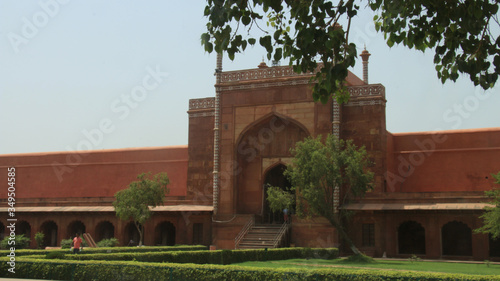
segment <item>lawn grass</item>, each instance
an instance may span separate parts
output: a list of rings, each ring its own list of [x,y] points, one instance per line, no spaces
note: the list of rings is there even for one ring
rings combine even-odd
[[[360,268],[366,269],[370,268],[386,270],[390,269],[395,270],[406,270],[432,272],[455,273],[482,275],[500,275],[500,265],[496,264],[491,264],[481,263],[477,264],[467,263],[442,262],[438,261],[419,261],[383,260],[377,260],[373,263],[363,263],[349,262],[344,259],[327,260],[317,259],[289,259],[289,260],[258,262],[247,262],[235,264],[234,265],[258,267],[281,268],[300,268],[305,269],[330,268],[349,268],[353,269]]]

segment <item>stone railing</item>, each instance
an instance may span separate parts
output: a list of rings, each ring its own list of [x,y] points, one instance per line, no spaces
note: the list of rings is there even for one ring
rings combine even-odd
[[[254,225],[255,223],[255,219],[253,215],[250,219],[242,229],[235,239],[235,249],[238,249],[239,245],[239,244],[243,238]]]

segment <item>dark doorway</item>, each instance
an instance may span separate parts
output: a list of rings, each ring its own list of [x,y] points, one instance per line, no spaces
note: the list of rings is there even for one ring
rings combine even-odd
[[[4,224],[0,222],[0,239],[2,239],[2,241],[5,236],[5,226]]]
[[[286,171],[286,166],[282,164],[278,164],[267,172],[265,177],[264,186],[264,197],[263,207],[264,205],[263,214],[263,223],[284,223],[284,215],[282,210],[274,212],[271,211],[269,204],[267,200],[267,188],[270,186],[279,187],[283,190],[288,191],[290,190],[291,185],[288,179],[284,175],[285,169]],[[291,213],[291,210],[288,212]]]
[[[491,234],[489,234],[489,256],[492,257],[500,257],[500,238],[494,240]]]
[[[21,235],[19,234],[23,234],[26,237],[31,239],[31,228],[30,224],[26,221],[21,221],[17,224],[16,229],[16,234]]]
[[[43,247],[53,247],[57,246],[58,242],[57,240],[58,232],[58,228],[57,224],[53,221],[45,221],[41,226],[41,231],[44,235]]]
[[[68,225],[67,232],[67,238],[70,239],[74,238],[76,234],[79,234],[81,236],[86,232],[86,228],[82,221],[77,220],[79,221],[73,221]]]
[[[156,245],[167,246],[171,246],[175,245],[176,235],[175,231],[176,233],[175,226],[170,222],[166,221],[157,225],[155,229],[155,243]]]
[[[100,241],[104,239],[109,239],[114,237],[114,227],[112,223],[108,221],[101,221],[96,227],[96,232],[95,230],[96,236],[96,241]]]
[[[406,221],[401,224],[398,229],[398,238],[399,254],[418,254],[423,255],[426,253],[425,246],[425,229],[418,223],[414,221]]]
[[[472,232],[470,228],[465,224],[457,221],[453,221],[446,224],[442,227],[442,254],[445,255],[468,256],[472,256]]]
[[[194,223],[193,226],[193,245],[203,245],[203,223]]]
[[[126,225],[125,230],[125,239],[124,244],[130,246],[135,246],[139,245],[140,235],[138,230],[134,223],[135,222],[130,222]],[[144,238],[144,233],[145,231],[143,229],[143,236]],[[142,227],[141,225],[138,227]]]

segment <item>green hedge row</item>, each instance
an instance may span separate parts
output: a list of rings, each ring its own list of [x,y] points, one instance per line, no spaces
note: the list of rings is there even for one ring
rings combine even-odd
[[[140,252],[142,253],[149,252],[180,251],[195,251],[208,250],[208,246],[198,245],[190,246],[182,245],[180,246],[166,246],[126,247],[85,248],[81,253],[82,254],[114,253],[135,253]],[[24,249],[14,251],[16,256],[39,255],[45,255],[48,253],[53,252],[70,253],[69,249],[54,249],[46,250]],[[4,256],[9,254],[11,250],[0,250],[0,256]]]
[[[224,264],[237,263],[249,261],[284,260],[298,258],[311,258],[332,259],[337,258],[339,253],[337,248],[320,248],[316,249],[306,248],[279,248],[266,250],[262,249],[252,250],[226,250],[206,251],[172,252],[133,253],[115,253],[105,254],[79,255],[65,255],[64,259],[77,260],[103,260],[153,262],[186,263],[205,264]]]
[[[214,265],[170,264],[146,263],[115,261],[56,261],[23,259],[23,261],[17,261],[15,273],[7,272],[9,266],[5,258],[0,258],[0,277],[19,278],[31,278],[40,279],[85,281],[96,280],[159,280],[195,280],[199,281],[212,280],[333,280],[339,281],[350,280],[376,281],[385,280],[411,281],[422,280],[430,281],[445,280],[469,280],[473,281],[500,280],[500,276],[496,276],[434,273],[384,270],[324,269],[280,269]]]

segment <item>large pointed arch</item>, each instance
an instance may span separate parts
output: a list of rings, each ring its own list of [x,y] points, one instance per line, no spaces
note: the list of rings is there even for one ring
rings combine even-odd
[[[238,172],[235,178],[234,200],[237,213],[244,214],[254,214],[263,215],[263,203],[264,175],[263,158],[275,162],[281,162],[281,159],[292,157],[290,149],[295,147],[296,142],[301,141],[310,135],[307,129],[301,124],[295,120],[275,112],[272,112],[248,125],[240,134],[236,143],[235,160],[238,166]]]
[[[292,123],[296,125],[296,126],[300,128],[309,136],[311,135],[308,129],[302,124],[296,120],[280,113],[276,112],[271,112],[259,118],[250,124],[245,127],[239,134],[237,139],[236,144],[239,144],[246,133],[251,130],[260,124],[264,123],[269,120],[272,120],[273,117],[278,118],[285,121],[285,123]]]

